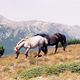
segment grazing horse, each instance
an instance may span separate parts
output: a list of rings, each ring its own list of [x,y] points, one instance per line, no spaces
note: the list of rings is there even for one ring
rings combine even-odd
[[[37,54],[38,58],[41,51],[43,46],[44,46],[44,48],[47,46],[48,42],[46,38],[38,35],[36,36],[31,37],[29,38],[25,38],[19,41],[14,49],[15,50],[17,55],[16,54],[16,59],[17,59],[20,53],[19,50],[23,47],[27,50],[25,52],[26,58],[27,58],[29,50],[33,48],[39,47],[37,48],[39,48],[38,55]],[[47,47],[45,51],[44,49],[43,51],[45,54],[46,56],[47,52]]]
[[[55,46],[56,50],[55,48],[55,54],[57,51],[59,41],[62,45],[63,47],[64,52],[67,45],[66,40],[66,36],[65,35],[60,33],[56,33],[52,35],[49,35],[44,33],[42,34],[37,34],[35,35],[39,35],[46,38],[48,41],[48,46],[50,46],[57,45]]]

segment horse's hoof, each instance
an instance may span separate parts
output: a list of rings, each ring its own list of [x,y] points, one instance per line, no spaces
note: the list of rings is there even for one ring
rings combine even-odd
[[[25,54],[26,58],[28,57],[28,54]]]
[[[41,57],[43,55],[38,55],[38,57]]]
[[[54,52],[55,55],[57,52]]]
[[[27,58],[29,56],[26,56],[26,60]]]
[[[34,58],[38,56],[36,55],[35,55]]]
[[[47,54],[44,54],[44,56],[47,56]]]
[[[15,59],[18,59],[16,56]]]

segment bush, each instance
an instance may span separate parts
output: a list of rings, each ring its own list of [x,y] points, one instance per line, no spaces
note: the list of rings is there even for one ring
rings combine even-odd
[[[76,44],[80,44],[80,40],[78,39],[69,39],[71,40],[67,40],[67,45]],[[60,43],[57,45],[60,47],[62,47],[62,44]]]
[[[69,39],[71,40],[67,40],[67,43],[68,45],[73,44],[80,44],[80,40],[76,39]]]
[[[70,72],[75,72],[80,73],[80,62],[76,62],[78,63],[74,62],[67,65],[67,70],[72,71]]]
[[[34,68],[27,70],[24,71],[20,74],[21,78],[27,78],[25,79],[30,78],[40,76],[41,76],[43,72],[43,68],[39,67],[35,67],[37,68]]]
[[[4,51],[4,50],[3,46],[0,46],[0,57],[3,55]]]
[[[39,76],[46,75],[54,75],[52,74],[59,75],[61,73],[65,72],[63,71],[68,71],[80,73],[80,62],[70,62],[72,63],[67,63],[54,65],[49,66],[51,65],[47,66],[39,67],[32,68],[28,70],[23,71],[18,75],[22,78],[25,78],[26,79]]]

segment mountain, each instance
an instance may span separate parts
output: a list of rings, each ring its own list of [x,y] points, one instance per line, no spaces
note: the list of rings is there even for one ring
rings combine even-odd
[[[62,24],[52,23],[41,21],[34,20],[30,21],[17,21],[19,22],[13,21],[8,19],[3,16],[0,15],[0,45],[3,45],[5,48],[5,54],[13,53],[13,49],[18,41],[24,37],[29,37],[35,34],[39,33],[43,33],[52,34],[58,32],[62,33],[66,35],[67,39],[80,39],[80,32],[79,34],[80,30],[80,26],[77,25],[73,26],[66,25]]]

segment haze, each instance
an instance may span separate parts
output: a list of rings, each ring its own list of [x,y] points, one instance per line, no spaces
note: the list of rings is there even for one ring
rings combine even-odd
[[[34,20],[38,20],[50,22],[65,24],[72,25],[80,25],[80,0],[0,0],[0,15],[2,15],[8,18],[9,19],[17,21],[21,21],[25,20],[23,21]]]

